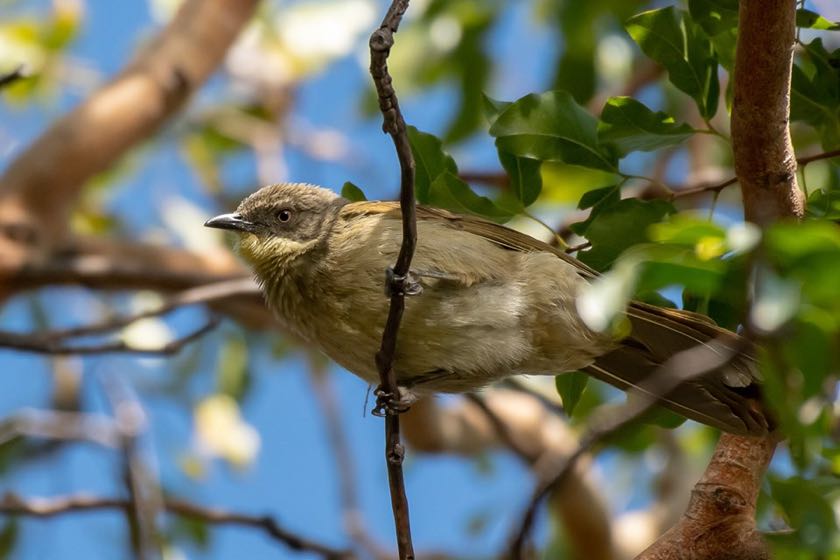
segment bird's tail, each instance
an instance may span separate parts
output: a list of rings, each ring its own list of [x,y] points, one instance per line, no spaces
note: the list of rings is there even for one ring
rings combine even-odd
[[[677,353],[704,345],[711,352],[718,353],[725,349],[742,347],[738,335],[721,328],[703,315],[634,302],[627,311],[633,328],[630,336],[623,340],[620,347],[600,357],[584,371],[623,390],[639,388],[659,366]],[[761,405],[758,374],[753,350],[751,346],[730,359],[719,370],[682,383],[662,397],[655,389],[646,391],[659,397],[661,404],[686,417],[734,434],[760,436],[768,434],[773,428],[773,424]]]

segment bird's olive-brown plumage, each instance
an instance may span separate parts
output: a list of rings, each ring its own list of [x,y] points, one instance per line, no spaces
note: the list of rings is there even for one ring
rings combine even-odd
[[[577,313],[576,296],[597,273],[561,251],[528,236],[492,222],[421,206],[417,212],[418,244],[411,270],[423,289],[421,296],[407,298],[395,359],[395,370],[399,384],[415,393],[471,391],[513,374],[553,374],[580,369],[623,389],[637,385],[645,376],[675,353],[722,336],[736,337],[699,315],[635,303],[628,310],[633,332],[622,341],[588,329]],[[253,268],[270,306],[288,327],[317,346],[338,363],[373,384],[379,379],[373,358],[380,344],[389,302],[383,291],[385,269],[393,264],[400,246],[401,220],[397,202],[349,202],[327,190],[304,184],[281,184],[263,188],[243,201],[235,213],[212,218],[206,225],[240,232],[238,251]],[[737,434],[764,434],[769,424],[754,402],[755,371],[750,355],[741,355],[717,375],[683,385],[663,402],[683,415]]]

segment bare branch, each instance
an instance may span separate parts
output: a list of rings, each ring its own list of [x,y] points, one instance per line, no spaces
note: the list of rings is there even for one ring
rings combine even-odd
[[[392,137],[401,168],[400,206],[402,214],[402,241],[400,251],[391,274],[387,281],[391,295],[388,315],[376,361],[384,400],[398,398],[399,392],[393,365],[399,327],[404,309],[406,292],[412,292],[409,276],[410,264],[414,254],[417,235],[414,190],[414,164],[405,124],[387,67],[387,60],[394,42],[393,36],[397,31],[403,15],[408,7],[408,0],[393,0],[379,28],[372,34],[369,42],[371,62],[370,70],[376,89],[383,118],[383,130]],[[384,409],[386,448],[386,460],[398,548],[401,560],[406,560],[415,558],[411,537],[408,500],[406,495],[402,468],[404,449],[400,441],[400,429],[398,413],[389,406],[382,407],[378,403],[377,410]]]
[[[209,508],[178,499],[166,499],[162,505],[168,513],[218,525],[233,525],[260,529],[272,538],[293,550],[311,552],[329,560],[348,560],[354,557],[349,551],[336,549],[296,534],[284,528],[271,516],[258,516],[239,513],[217,508]],[[84,495],[76,495],[51,498],[31,498],[23,499],[8,492],[0,501],[0,513],[8,515],[20,515],[44,518],[77,512],[107,510],[127,510],[131,505],[128,499],[116,498],[108,498]]]
[[[118,447],[120,443],[120,435],[112,419],[106,415],[50,410],[23,409],[0,421],[0,446],[20,436],[58,440],[85,441],[112,448]]]
[[[129,505],[125,511],[129,526],[132,548],[140,560],[157,558],[158,541],[157,520],[162,500],[158,481],[142,459],[139,447],[139,439],[145,430],[148,422],[146,414],[132,390],[118,377],[113,374],[100,378],[113,411],[115,421],[120,437],[120,443],[123,459],[123,479],[127,490]]]
[[[203,325],[184,336],[173,340],[159,347],[150,348],[133,346],[124,340],[116,340],[99,343],[81,344],[66,343],[63,339],[52,338],[49,331],[45,336],[41,333],[24,334],[7,331],[0,331],[0,347],[32,353],[52,355],[83,355],[121,353],[148,355],[174,355],[187,345],[199,339],[217,327],[220,322],[220,318],[214,315],[209,318]]]
[[[327,436],[333,451],[338,479],[344,526],[349,536],[369,557],[383,560],[392,557],[393,553],[387,552],[368,531],[359,502],[356,484],[356,464],[340,418],[340,407],[323,356],[309,352],[310,375],[313,381],[313,390],[327,429]]]
[[[29,232],[25,237],[34,243],[18,243],[18,259],[24,260],[32,247],[49,247],[60,243],[65,232],[69,211],[87,180],[109,167],[133,146],[152,135],[177,112],[189,97],[215,70],[241,29],[254,13],[259,0],[188,0],[182,4],[174,18],[163,32],[145,43],[147,47],[111,82],[92,95],[82,104],[57,122],[11,163],[0,178],[0,224]]]
[[[219,318],[213,317],[200,328],[188,335],[167,344],[160,348],[136,348],[121,340],[97,344],[82,345],[68,343],[68,339],[104,334],[129,325],[139,320],[162,315],[180,307],[197,304],[206,304],[242,295],[252,295],[258,289],[250,278],[240,278],[212,283],[185,290],[167,299],[160,305],[151,309],[128,315],[114,317],[95,324],[66,329],[38,332],[27,334],[4,331],[0,331],[0,346],[23,351],[55,355],[78,354],[96,354],[120,352],[150,354],[173,354],[189,343],[199,338],[217,326],[219,322]]]

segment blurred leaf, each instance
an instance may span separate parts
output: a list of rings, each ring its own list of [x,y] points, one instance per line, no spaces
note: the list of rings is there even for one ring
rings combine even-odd
[[[348,181],[343,184],[341,192],[341,196],[346,199],[352,202],[365,201],[367,199],[363,191],[357,186],[351,182]]]
[[[542,190],[542,178],[540,173],[541,161],[512,155],[499,149],[498,153],[500,162],[510,178],[510,189],[515,197],[520,201],[523,207],[529,206],[535,202]]]
[[[760,270],[756,282],[754,301],[750,310],[750,322],[762,333],[775,333],[795,316],[799,308],[800,300],[800,287],[798,283],[780,277],[774,272],[765,268]]]
[[[711,39],[720,62],[722,66],[731,72],[734,68],[734,59],[739,13],[738,0],[688,0],[689,14],[702,28]]]
[[[799,8],[796,12],[796,23],[797,27],[814,29],[819,30],[840,30],[840,24],[829,20],[817,13],[807,9]]]
[[[643,12],[629,19],[626,25],[627,31],[639,45],[644,53],[667,69],[670,81],[679,89],[692,97],[695,101],[702,116],[706,119],[711,119],[716,113],[719,94],[719,84],[717,74],[718,63],[709,38],[687,13],[670,7]]]
[[[629,326],[625,314],[626,307],[634,293],[639,273],[639,263],[634,259],[622,259],[613,268],[582,287],[578,296],[576,304],[578,313],[589,329],[598,332],[610,332],[617,338],[622,338],[629,333]]]
[[[585,235],[592,245],[591,249],[579,253],[578,259],[598,270],[604,270],[610,267],[617,257],[626,249],[633,245],[647,241],[647,230],[651,225],[659,222],[667,215],[673,212],[674,208],[670,203],[660,200],[644,201],[637,199],[622,199],[600,210],[585,230]]]
[[[568,372],[555,376],[555,380],[556,388],[562,400],[564,410],[569,418],[573,417],[573,412],[580,400],[589,380],[589,376],[582,372],[574,371],[576,372]]]
[[[726,268],[726,263],[719,259],[702,259],[697,256],[694,250],[671,245],[659,245],[647,244],[634,247],[628,251],[642,260],[637,283],[637,292],[650,292],[673,286],[682,286],[696,294],[708,295],[721,285]]]
[[[206,521],[194,518],[183,516],[177,516],[172,524],[171,537],[174,540],[185,539],[202,551],[208,551],[212,534]]]
[[[194,411],[195,432],[202,452],[212,457],[221,457],[237,468],[245,468],[253,463],[259,451],[260,445],[260,433],[242,418],[239,406],[232,397],[222,394],[215,394],[207,397],[197,404]]]
[[[630,97],[612,97],[606,103],[602,111],[598,131],[599,140],[603,143],[616,145],[621,158],[632,151],[652,151],[665,147],[676,145],[692,135],[695,131],[686,124],[677,124],[672,117],[663,112],[654,112],[640,102]]]
[[[827,495],[830,492],[837,492],[840,480],[833,479],[806,480],[799,477],[792,477],[787,479],[771,476],[769,480],[773,498],[782,508],[792,527],[796,529],[796,536],[799,544],[805,548],[819,553],[826,554],[836,551],[840,541],[837,534],[838,530],[834,512]]]
[[[241,400],[249,387],[251,378],[248,371],[249,357],[249,349],[244,339],[237,334],[228,336],[221,348],[220,355],[218,359],[216,383],[218,392],[228,395],[237,400]]]
[[[543,2],[545,15],[558,27],[559,35],[562,39],[563,47],[557,62],[551,88],[570,92],[578,103],[585,103],[591,99],[602,76],[597,75],[599,58],[603,55],[602,44],[606,34],[611,32],[614,27],[618,26],[645,3],[639,0],[599,0],[564,2],[549,0]]]
[[[671,216],[666,220],[651,226],[648,231],[651,240],[660,243],[676,244],[694,247],[704,239],[715,238],[723,240],[726,236],[726,232],[722,227],[715,223],[697,216],[690,213],[682,212]]]
[[[791,119],[805,121],[819,131],[822,137],[822,144],[825,149],[831,149],[840,146],[840,71],[840,48],[830,53],[823,46],[821,37],[804,46],[800,60],[793,66],[791,86]]]
[[[17,519],[11,516],[6,522],[0,530],[0,558],[12,558],[12,554],[18,541],[19,531],[19,525]]]
[[[817,189],[808,196],[806,211],[808,216],[813,217],[836,221],[840,220],[840,191],[832,190],[827,192],[821,189]]]
[[[490,134],[497,138],[496,144],[498,148],[515,155],[545,161],[559,161],[613,172],[617,171],[617,156],[599,142],[597,134],[598,120],[578,104],[568,92],[557,91],[540,94],[530,94],[514,102],[501,113],[490,128]]]

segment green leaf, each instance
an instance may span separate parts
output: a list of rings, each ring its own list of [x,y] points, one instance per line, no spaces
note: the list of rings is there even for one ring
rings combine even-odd
[[[710,39],[703,31],[684,11],[675,10],[672,6],[641,13],[629,19],[626,25],[627,31],[639,45],[644,53],[667,69],[670,81],[679,89],[692,97],[695,101],[704,119],[711,119],[716,113],[719,95],[719,84],[717,74],[718,63]]]
[[[482,98],[482,104],[484,115],[488,122],[492,125],[501,113],[510,106],[512,102],[497,100],[483,93]]]
[[[564,409],[569,418],[571,418],[574,410],[581,398],[589,380],[589,376],[581,372],[576,371],[574,372],[568,372],[555,376],[555,382],[558,393],[561,397]]]
[[[739,4],[738,0],[689,0],[688,5],[690,14],[694,21],[700,25],[709,36],[714,36],[722,33],[726,33],[737,28],[739,16]]]
[[[803,48],[802,55],[793,67],[791,85],[791,119],[807,122],[821,133],[823,148],[832,149],[840,145],[840,74],[837,70],[840,66],[840,48],[830,53],[826,50],[820,38],[817,38]]]
[[[418,202],[451,210],[460,213],[476,214],[498,222],[508,221],[519,209],[502,208],[490,199],[475,193],[468,184],[457,176],[457,167],[453,158],[444,151],[441,140],[433,135],[419,131],[413,127],[408,127],[409,140],[416,164],[415,181],[415,189]]]
[[[798,9],[796,12],[796,26],[802,28],[808,28],[820,30],[840,30],[840,23],[830,21],[819,14],[810,10],[804,9]]]
[[[542,179],[540,171],[541,162],[533,159],[515,156],[499,149],[498,153],[500,162],[510,178],[510,189],[514,196],[526,207],[534,203],[542,190]]]
[[[837,479],[806,480],[797,476],[784,480],[772,475],[769,479],[773,498],[782,508],[791,525],[795,529],[800,546],[824,554],[836,552],[838,543],[838,529],[833,509],[827,494],[831,492],[837,492],[839,483]]]
[[[806,211],[808,216],[836,221],[840,220],[840,191],[832,190],[827,192],[821,189],[817,189],[808,196]]]
[[[738,0],[689,0],[688,4],[690,15],[700,26],[710,38],[721,65],[731,73],[734,69],[734,63],[738,21],[739,17],[739,7]],[[732,79],[728,85],[727,95],[731,95]]]
[[[469,185],[454,174],[447,171],[438,176],[431,185],[429,191],[429,204],[459,213],[475,214],[497,222],[506,222],[515,214],[509,210],[500,207],[487,197],[478,195],[470,189]]]
[[[620,191],[617,185],[611,185],[604,187],[598,188],[588,191],[582,195],[577,206],[578,209],[586,209],[591,208],[612,198],[612,202],[617,202],[620,198]],[[582,234],[585,230],[584,228],[580,233]]]
[[[518,156],[545,161],[556,161],[613,172],[617,171],[617,156],[599,142],[597,132],[598,120],[577,103],[568,92],[556,91],[539,94],[530,94],[514,102],[501,113],[490,128],[490,134],[496,138],[497,148]]]
[[[632,198],[621,200],[606,207],[598,213],[585,230],[585,235],[592,244],[592,248],[579,254],[579,259],[597,270],[606,270],[623,251],[633,245],[647,241],[647,228],[660,221],[675,210],[670,203],[660,200],[644,201]]]
[[[452,157],[444,151],[441,140],[434,135],[420,131],[412,126],[408,126],[407,131],[412,152],[415,162],[415,189],[417,200],[422,204],[430,204],[430,191],[432,183],[443,173],[457,174],[457,167]]]
[[[346,199],[352,202],[365,201],[367,199],[364,193],[358,186],[353,183],[348,181],[343,184],[341,192],[341,196]]]
[[[602,111],[598,132],[599,140],[616,146],[621,158],[632,151],[652,151],[665,147],[676,145],[692,135],[695,130],[686,124],[679,124],[669,115],[663,112],[654,112],[640,102],[630,97],[612,97],[607,102]]]

